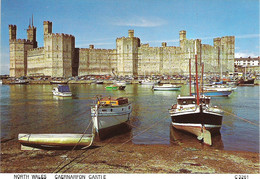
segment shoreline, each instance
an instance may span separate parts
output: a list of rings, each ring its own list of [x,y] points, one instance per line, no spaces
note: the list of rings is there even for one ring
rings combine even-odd
[[[215,149],[207,146],[198,147],[194,147],[184,144],[180,145],[176,144],[170,145],[157,144],[149,145],[145,144],[119,143],[112,143],[113,138],[102,142],[95,141],[93,146],[84,150],[48,150],[26,151],[21,151],[19,142],[16,140],[1,142],[1,173],[51,173],[55,172],[62,173],[188,173],[211,174],[239,173],[256,174],[260,174],[259,153],[239,151],[231,151]],[[61,166],[65,166],[63,169]]]

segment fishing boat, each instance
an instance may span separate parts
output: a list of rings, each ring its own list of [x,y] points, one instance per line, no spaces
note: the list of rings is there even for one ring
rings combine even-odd
[[[123,132],[125,128],[126,129],[129,128],[128,121],[130,120],[130,116],[132,111],[132,104],[128,102],[128,98],[122,97],[118,98],[112,97],[106,97],[104,98],[100,97],[102,98],[97,98],[96,105],[91,107],[91,114],[93,122],[93,126],[97,134],[97,135],[101,140],[116,134],[121,133],[121,129]]]
[[[112,85],[104,87],[107,89],[105,90],[124,90],[126,86],[124,85],[119,85],[121,86],[117,85]]]
[[[70,147],[84,147],[92,145],[92,143],[94,139],[94,135],[92,134],[23,134],[23,133],[18,135],[18,140],[22,145],[22,149],[28,150],[31,148],[25,148],[27,147],[31,147],[35,149],[55,148]]]
[[[172,122],[173,127],[177,129],[186,131],[195,135],[199,138],[197,139],[202,139],[203,137],[203,130],[207,130],[208,131],[212,134],[218,133],[221,127],[223,115],[223,111],[216,107],[212,107],[210,103],[210,97],[204,95],[199,97],[200,103],[196,105],[196,98],[193,94],[193,96],[180,96],[180,94],[177,98],[177,104],[173,105],[169,112],[171,116]]]
[[[211,134],[216,134],[220,130],[222,123],[223,115],[223,111],[217,107],[212,107],[210,103],[210,97],[204,95],[200,95],[199,91],[198,78],[198,71],[196,41],[195,42],[195,56],[196,78],[196,91],[195,95],[192,95],[191,90],[191,58],[189,61],[190,85],[190,96],[177,96],[177,104],[172,105],[171,109],[169,111],[171,118],[172,125],[174,128],[188,132],[197,136],[197,139],[202,140],[205,144],[212,145]],[[203,76],[203,70],[204,64],[202,64],[202,78]],[[203,80],[201,84],[203,84]]]
[[[254,86],[254,80],[256,79],[245,79],[241,78],[238,82],[238,85],[241,86]]]
[[[54,87],[52,91],[54,96],[68,97],[72,96],[72,94],[69,88],[69,86],[65,85],[58,85],[58,87]]]
[[[151,88],[155,91],[179,91],[181,87],[181,86],[174,85],[170,84],[164,84],[162,85],[155,85]]]

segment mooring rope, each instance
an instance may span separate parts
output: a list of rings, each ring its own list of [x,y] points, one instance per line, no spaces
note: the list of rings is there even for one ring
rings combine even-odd
[[[91,119],[87,127],[81,136],[81,138],[79,140],[72,149],[72,150],[66,152],[66,153],[74,151],[74,150],[80,142],[85,134],[89,128],[91,123],[92,123],[92,121]],[[85,149],[91,146],[94,140],[95,135],[92,131],[92,135],[94,136],[91,136],[91,141],[89,145],[84,147],[84,149]],[[65,157],[63,161],[54,169],[53,173],[57,173],[58,172],[54,172],[67,160],[67,157]]]
[[[116,149],[122,146],[130,141],[137,136],[139,136],[139,135],[144,133],[155,126],[160,122],[163,120],[165,120],[166,117],[169,117],[167,116],[165,117],[151,125],[141,132],[127,140],[127,141],[124,142],[120,145],[114,148]],[[68,163],[68,165],[62,167],[61,169],[65,168],[67,166],[82,155],[84,152],[80,154],[73,159]],[[99,150],[96,150],[94,151],[77,162],[77,163],[83,161],[84,159],[92,154],[93,154]],[[70,169],[75,165],[77,164],[75,164],[73,165],[65,170],[66,171],[62,171],[64,172],[68,171]],[[108,143],[105,145],[98,149],[102,150],[100,149],[102,149],[106,146],[110,144],[111,143]],[[60,171],[59,169],[58,173]]]
[[[256,126],[259,126],[259,124],[253,123],[255,122],[249,121],[249,120],[238,116],[225,110],[221,108],[224,112],[229,114],[233,116],[246,122]]]

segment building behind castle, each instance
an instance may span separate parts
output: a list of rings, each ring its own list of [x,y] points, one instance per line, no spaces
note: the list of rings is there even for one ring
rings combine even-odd
[[[190,57],[194,63],[195,53],[195,41],[197,45],[197,51],[199,63],[204,63],[205,73],[219,73],[221,67],[223,72],[234,72],[234,60],[235,36],[227,36],[213,39],[215,45],[202,44],[200,39],[190,40],[186,38],[186,31],[180,31],[179,37],[180,47],[168,46],[166,42],[162,42],[162,47],[150,47],[149,44],[142,44],[139,38],[134,36],[134,30],[128,30],[128,37],[116,38],[116,49],[95,49],[93,45],[89,45],[89,48],[75,48],[75,38],[73,35],[52,33],[52,22],[44,21],[43,25],[44,31],[44,46],[39,48],[36,39],[36,28],[31,23],[27,30],[27,39],[16,39],[16,33],[17,29],[16,25],[9,25],[10,62],[10,77],[28,76],[37,74],[54,77],[64,77],[90,75],[100,75],[111,74],[113,70],[119,75],[123,76],[128,75],[160,75],[189,74],[188,66]],[[193,62],[192,69],[195,70]]]

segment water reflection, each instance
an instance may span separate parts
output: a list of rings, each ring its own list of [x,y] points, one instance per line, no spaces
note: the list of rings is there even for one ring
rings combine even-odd
[[[176,102],[176,97],[180,94],[187,95],[189,91],[189,85],[182,85],[181,91],[155,91],[151,90],[151,86],[140,85],[136,84],[131,85],[127,85],[125,90],[113,91],[104,90],[106,85],[84,84],[71,84],[70,86],[73,96],[69,98],[54,97],[51,92],[54,85],[1,85],[1,137],[10,138],[17,138],[18,133],[83,133],[91,120],[90,113],[90,107],[95,100],[96,95],[119,97],[121,96],[128,97],[133,106],[133,111],[131,117],[131,124],[133,127],[131,131],[127,133],[114,138],[115,142],[134,137],[131,141],[136,144],[166,144],[170,145],[172,137],[170,127],[171,120],[168,111],[172,104]],[[213,141],[214,148],[224,148],[230,150],[243,150],[257,152],[259,151],[259,127],[255,126],[238,119],[230,114],[224,114],[223,123],[220,136],[217,136],[212,140],[221,141],[222,145]],[[212,98],[211,104],[220,106],[227,111],[236,115],[247,119],[259,125],[259,102],[258,98],[259,90],[259,86],[253,87],[238,87],[236,91],[228,98]],[[192,145],[201,145],[195,137],[180,133],[181,139],[175,141],[180,141]],[[156,123],[154,127],[148,128]],[[89,129],[88,133],[92,132]]]
[[[170,135],[171,145],[183,145],[189,147],[193,147],[198,148],[206,146],[204,145],[198,140],[196,136],[184,131],[181,131],[176,129],[171,126],[170,127]],[[212,140],[212,147],[216,149],[224,149],[224,145],[222,140],[221,133],[219,133],[217,134],[212,136],[211,140]]]

